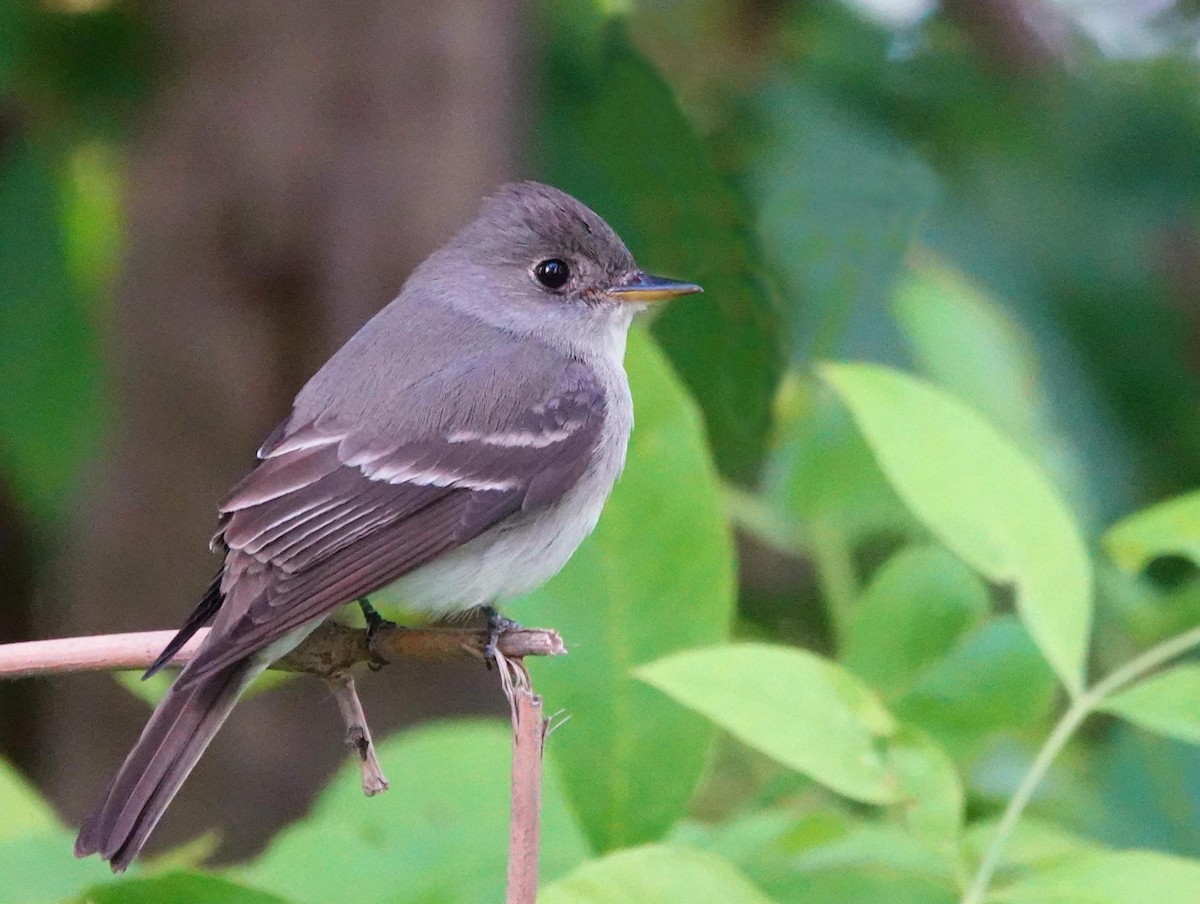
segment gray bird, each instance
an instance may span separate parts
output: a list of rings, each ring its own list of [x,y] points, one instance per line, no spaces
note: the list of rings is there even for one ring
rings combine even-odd
[[[226,555],[221,572],[151,671],[163,666],[197,629],[212,619],[212,631],[162,700],[96,808],[85,818],[74,847],[77,857],[97,853],[117,871],[129,866],[245,687],[272,662],[291,650],[336,609],[389,585],[414,609],[441,616],[500,603],[540,585],[560,570],[594,526],[623,465],[634,413],[622,357],[632,316],[648,303],[700,291],[696,285],[647,276],[606,222],[577,200],[549,186],[527,182],[505,186],[485,202],[477,218],[415,270],[398,295],[341,348],[298,393],[291,412],[258,451],[259,463],[224,499],[213,547]]]

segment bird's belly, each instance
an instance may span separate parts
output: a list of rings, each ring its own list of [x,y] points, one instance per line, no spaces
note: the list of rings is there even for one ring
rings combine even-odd
[[[557,573],[594,528],[624,458],[623,450],[615,466],[602,465],[584,478],[556,505],[539,511],[519,514],[457,549],[404,576],[384,592],[411,609],[439,616],[462,612],[488,604],[501,603],[535,589]]]

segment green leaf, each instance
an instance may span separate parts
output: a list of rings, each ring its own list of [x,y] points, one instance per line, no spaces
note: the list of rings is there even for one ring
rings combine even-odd
[[[550,33],[544,114],[538,131],[547,179],[594,207],[626,241],[643,268],[701,283],[706,293],[668,305],[654,320],[653,331],[704,412],[716,459],[724,475],[744,482],[752,476],[763,454],[773,400],[785,358],[776,302],[762,279],[762,265],[745,206],[717,172],[701,140],[662,78],[629,44],[621,21],[608,25],[596,66],[583,64],[575,28]]]
[[[45,150],[20,143],[0,156],[0,278],[0,476],[6,477],[33,514],[47,521],[61,517],[79,464],[91,448],[100,428],[99,364],[96,343],[87,310],[73,288],[57,217],[59,191]]]
[[[1200,664],[1186,664],[1171,668],[1142,681],[1103,701],[1098,708],[1124,718],[1144,729],[1193,744],[1200,744]]]
[[[672,902],[688,902],[692,904],[769,904],[769,899],[730,863],[713,853],[666,845],[651,845],[617,852],[584,864],[571,874],[541,890],[538,895],[539,904],[665,904]]]
[[[1183,556],[1200,567],[1200,490],[1156,505],[1123,520],[1109,530],[1102,539],[1103,546],[1119,567],[1131,572],[1141,571],[1154,559],[1170,555]]]
[[[1003,866],[1010,869],[1018,868],[1043,870],[1049,867],[1081,856],[1106,850],[1103,846],[1093,841],[1071,833],[1062,827],[1026,814],[1014,828],[1004,847]],[[964,847],[968,856],[975,861],[981,860],[994,838],[999,819],[973,823],[964,836]]]
[[[420,902],[469,902],[502,900],[506,875],[511,737],[507,722],[458,721],[428,725],[387,739],[377,749],[392,786],[387,793],[368,799],[362,795],[358,764],[348,764],[321,795],[309,816],[281,832],[258,859],[233,873],[233,877],[300,904],[347,900],[358,904]],[[586,845],[563,802],[562,793],[552,769],[558,732],[547,745],[547,767],[543,788],[541,870],[547,881],[563,873],[587,857]]]
[[[0,843],[0,900],[7,904],[60,904],[99,884],[114,880],[107,865],[97,858],[77,859],[72,854],[73,837],[62,829],[50,833],[29,835]]]
[[[887,758],[891,771],[897,776],[901,798],[896,807],[906,827],[915,837],[948,855],[956,855],[958,841],[963,829],[965,814],[965,797],[960,777],[952,758],[931,739],[916,729],[905,727],[888,742]]]
[[[870,365],[825,365],[819,372],[848,406],[888,478],[913,512],[947,547],[990,580],[1015,586],[1017,610],[1039,648],[1067,687],[1075,693],[1081,689],[1091,620],[1093,571],[1073,516],[1041,472],[982,418],[958,400],[921,381],[889,369]]]
[[[975,408],[1029,454],[1037,453],[1043,432],[1044,400],[1039,390],[1040,374],[1032,342],[1015,321],[977,285],[931,255],[923,254],[899,281],[892,303],[893,315],[909,343],[915,361],[922,373]]]
[[[593,845],[601,850],[658,839],[681,815],[705,766],[712,733],[710,726],[633,680],[630,670],[673,651],[727,639],[734,606],[734,560],[730,532],[724,519],[718,480],[706,450],[699,415],[646,334],[636,330],[631,335],[627,359],[637,415],[627,465],[595,531],[559,576],[512,609],[560,630],[572,652],[567,659],[528,663],[550,711],[562,708],[571,720],[552,736],[555,758],[563,768],[563,784]]]
[[[842,668],[808,651],[761,644],[743,643],[676,653],[637,670],[638,677],[690,708],[700,712],[753,748],[851,798],[870,803],[890,803],[897,799],[897,785],[877,745],[896,730],[895,722],[868,687]]]
[[[219,877],[194,873],[179,872],[143,879],[128,879],[111,883],[89,890],[80,900],[80,904],[287,904],[284,898],[244,887]]]
[[[993,893],[989,899],[1004,904],[1134,904],[1195,904],[1200,886],[1200,862],[1150,851],[1084,853],[1044,870],[1037,871],[1008,887]]]
[[[908,689],[919,674],[951,650],[966,633],[983,623],[989,608],[988,592],[973,572],[941,547],[929,545],[904,548],[877,571],[855,608],[840,659],[845,666],[888,696]]]
[[[758,232],[771,264],[783,276],[795,347],[815,348],[819,355],[829,354],[844,331],[858,322],[878,323],[881,303],[886,299],[919,224],[936,199],[938,188],[935,174],[912,150],[865,118],[848,112],[845,104],[789,79],[772,84],[759,99],[757,149],[748,166],[748,180],[758,214]]]
[[[48,833],[61,829],[61,824],[50,805],[44,800],[36,789],[7,761],[0,759],[0,815],[0,843],[16,838]]]
[[[972,747],[993,732],[1027,726],[1035,723],[1046,715],[1054,701],[1056,679],[1021,624],[1009,615],[992,620],[966,635],[954,649],[920,676],[906,695],[892,705],[898,718],[919,726],[942,742],[956,749]]]
[[[875,462],[874,456],[843,407],[828,389],[812,379],[792,381],[786,386],[784,406],[791,412],[780,442],[771,455],[764,475],[764,492],[778,506],[810,524],[816,522],[836,526],[854,543],[886,531],[898,531],[914,526],[911,517]]]

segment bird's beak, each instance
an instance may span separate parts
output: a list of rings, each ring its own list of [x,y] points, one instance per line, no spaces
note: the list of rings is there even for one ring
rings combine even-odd
[[[618,301],[628,303],[644,303],[665,301],[679,296],[703,292],[702,287],[691,283],[676,281],[639,272],[609,289],[607,294]]]

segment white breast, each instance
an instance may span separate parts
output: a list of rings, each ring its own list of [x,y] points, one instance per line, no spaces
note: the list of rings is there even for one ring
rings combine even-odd
[[[592,532],[611,490],[624,465],[628,440],[632,425],[632,403],[623,368],[618,365],[604,373],[608,403],[600,454],[577,484],[555,505],[530,513],[518,514],[472,541],[394,582],[387,592],[412,609],[434,615],[451,614],[490,604],[502,603],[538,587],[561,570],[583,540]]]

